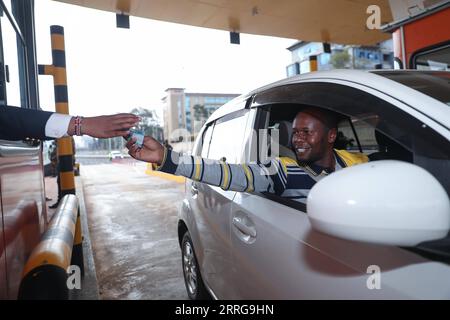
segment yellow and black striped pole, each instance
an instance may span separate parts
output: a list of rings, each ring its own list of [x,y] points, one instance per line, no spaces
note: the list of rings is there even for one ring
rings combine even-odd
[[[68,93],[66,69],[65,49],[64,38],[64,29],[60,26],[51,26],[51,34],[52,56],[53,60],[52,65],[39,65],[39,74],[48,75],[53,76],[54,82],[55,103],[56,113],[69,114]],[[65,137],[57,140],[58,160],[59,164],[60,176],[61,196],[68,194],[75,194],[75,186],[73,168],[73,149],[71,137]]]
[[[64,35],[64,28],[61,26],[50,26],[51,35],[52,57],[52,65],[39,65],[39,74],[44,75],[49,75],[53,76],[54,82],[55,108],[57,113],[65,114],[69,114],[68,92],[66,66],[65,46]],[[57,138],[57,147],[61,198],[68,194],[76,194],[74,173],[73,166],[74,165],[73,146],[72,137]],[[83,263],[81,226],[79,212],[76,227],[76,233],[72,255],[73,264],[77,264],[84,273]]]

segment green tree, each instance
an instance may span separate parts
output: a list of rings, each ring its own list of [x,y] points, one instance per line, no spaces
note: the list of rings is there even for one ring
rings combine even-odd
[[[364,58],[358,58],[360,59],[356,59],[355,64],[355,69],[362,69],[364,70],[373,69],[375,68],[374,64],[371,60]]]
[[[348,65],[350,61],[350,56],[348,52],[347,51],[343,51],[341,52],[337,52],[331,55],[330,62],[332,64],[334,68],[339,69],[348,68]]]
[[[145,108],[138,107],[131,110],[131,113],[138,115],[142,119],[136,127],[136,129],[142,131],[145,135],[149,135],[153,137],[161,142],[163,141],[163,129],[160,124],[160,120],[157,114],[154,110],[145,109]]]
[[[202,121],[206,120],[207,117],[208,119],[209,114],[208,110],[204,107],[204,105],[197,104],[193,106],[194,112],[193,116],[196,121]]]
[[[131,110],[131,113],[140,116],[142,120],[140,122],[136,127],[136,129],[142,131],[146,135],[150,135],[162,143],[164,140],[163,133],[163,129],[160,124],[159,118],[154,110],[150,110],[143,108],[138,107]],[[113,150],[121,150],[124,146],[124,141],[122,137],[114,137],[116,138],[104,139],[93,138],[92,148],[95,150],[109,150],[110,147],[112,151]]]

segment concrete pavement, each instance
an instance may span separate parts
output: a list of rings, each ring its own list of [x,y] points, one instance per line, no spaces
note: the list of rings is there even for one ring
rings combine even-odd
[[[100,299],[187,299],[181,267],[181,256],[177,236],[177,211],[183,197],[184,185],[175,182],[145,174],[146,164],[132,161],[119,162],[81,167],[81,179],[84,191],[84,196],[97,275]]]

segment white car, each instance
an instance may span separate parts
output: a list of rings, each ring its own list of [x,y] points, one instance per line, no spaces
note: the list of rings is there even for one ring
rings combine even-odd
[[[450,200],[450,73],[425,71],[373,71],[337,70],[311,73],[283,80],[236,98],[219,109],[208,119],[196,141],[192,154],[213,159],[225,159],[230,163],[242,163],[261,160],[253,158],[251,149],[265,146],[253,132],[260,129],[279,130],[281,156],[295,157],[289,147],[291,119],[303,106],[312,106],[331,110],[342,115],[344,119],[339,125],[341,135],[340,148],[367,153],[370,162],[341,170],[319,181],[311,190],[305,204],[270,194],[225,191],[221,188],[187,180],[185,198],[180,209],[178,231],[186,287],[190,298],[247,299],[450,299]]]
[[[110,160],[117,159],[124,159],[124,155],[119,151],[111,151],[109,154],[109,158]]]

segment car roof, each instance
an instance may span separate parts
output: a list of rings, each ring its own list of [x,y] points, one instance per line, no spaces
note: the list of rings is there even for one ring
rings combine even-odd
[[[392,73],[392,72],[405,74],[420,73],[434,73],[431,71],[407,70],[374,70],[373,72],[360,70],[346,70],[336,70],[312,72],[284,79],[259,88],[232,100],[215,111],[207,121],[210,122],[235,111],[245,108],[244,104],[239,104],[238,101],[244,101],[250,97],[271,89],[288,85],[293,85],[308,82],[345,82],[351,85],[359,85],[376,90],[399,100],[431,118],[445,125],[449,130],[450,118],[450,107],[444,103],[409,87],[385,77],[383,73]]]

